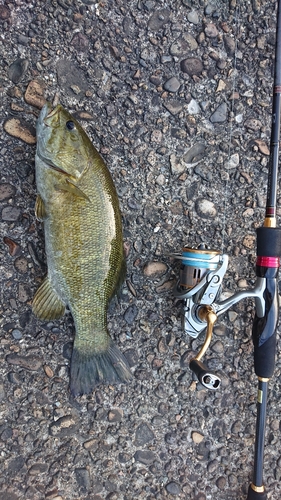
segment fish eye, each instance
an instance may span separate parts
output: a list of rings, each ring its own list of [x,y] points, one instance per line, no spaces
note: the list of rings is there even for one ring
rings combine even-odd
[[[75,125],[73,121],[67,121],[66,124],[66,128],[71,131],[72,130],[75,128]]]

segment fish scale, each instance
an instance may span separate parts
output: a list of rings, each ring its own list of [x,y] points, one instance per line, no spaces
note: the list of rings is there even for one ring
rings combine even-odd
[[[43,219],[44,227],[48,274],[35,296],[33,302],[33,312],[41,319],[51,319],[59,317],[68,305],[73,317],[75,328],[75,337],[71,365],[71,391],[75,395],[91,392],[98,383],[116,383],[130,381],[131,375],[126,359],[111,340],[107,330],[107,310],[109,301],[120,285],[124,276],[125,265],[123,246],[121,216],[117,194],[109,171],[79,123],[60,105],[53,109],[48,103],[41,111],[37,126],[36,177],[38,193],[36,208],[38,217]]]

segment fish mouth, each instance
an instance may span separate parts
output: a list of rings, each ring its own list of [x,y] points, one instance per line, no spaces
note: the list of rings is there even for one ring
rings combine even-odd
[[[53,126],[59,122],[59,114],[61,109],[61,105],[59,104],[56,106],[54,108],[50,102],[46,103],[42,118],[42,123],[48,127],[49,127]]]

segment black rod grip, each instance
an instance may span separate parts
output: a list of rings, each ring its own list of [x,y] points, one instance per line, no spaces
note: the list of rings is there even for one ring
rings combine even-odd
[[[259,318],[256,314],[253,323],[253,328],[252,333],[254,348],[254,362],[255,372],[258,377],[265,378],[271,378],[273,374],[275,365],[276,341],[276,333],[279,315],[279,299],[277,281],[276,277],[271,279],[266,279],[266,287],[264,292],[265,310],[265,315]]]
[[[257,229],[257,256],[270,257],[281,257],[281,228],[268,227],[264,227],[264,226]]]
[[[247,500],[267,500],[267,494],[264,490],[264,492],[260,492],[254,491],[254,490],[250,484],[247,497]]]

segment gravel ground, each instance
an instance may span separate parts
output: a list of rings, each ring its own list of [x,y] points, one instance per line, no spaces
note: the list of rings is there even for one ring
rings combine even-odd
[[[245,300],[219,319],[206,361],[222,378],[222,388],[213,394],[198,387],[187,365],[202,341],[188,338],[182,333],[180,305],[171,293],[179,272],[179,263],[169,256],[186,244],[197,246],[202,242],[228,253],[230,262],[223,290],[230,292],[254,284],[255,229],[263,223],[266,192],[275,30],[274,0],[101,0],[0,0],[1,54],[0,64],[1,116],[0,252],[1,264],[0,475],[1,499],[95,500],[170,499],[215,500],[244,499],[252,473],[257,384],[253,369],[251,330],[254,305]],[[101,386],[93,395],[72,399],[68,393],[70,359],[74,330],[70,314],[59,321],[41,323],[31,313],[31,300],[46,270],[42,226],[34,216],[35,193],[34,170],[36,117],[45,98],[51,100],[55,97],[78,117],[111,171],[119,194],[123,218],[128,271],[120,300],[108,313],[109,332],[128,359],[135,379],[127,386]],[[277,359],[275,374],[270,384],[265,459],[265,479],[271,500],[280,498],[281,458],[280,419],[280,379],[281,359]],[[277,208],[281,215],[281,197]]]

